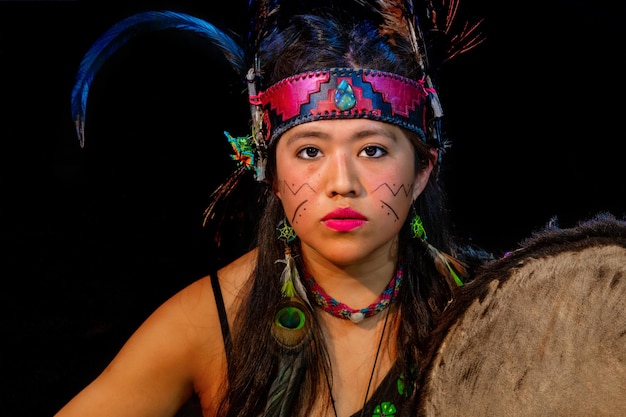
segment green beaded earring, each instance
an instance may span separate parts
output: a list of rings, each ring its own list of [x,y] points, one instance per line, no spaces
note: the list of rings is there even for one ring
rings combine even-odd
[[[445,277],[448,284],[451,290],[464,284],[463,279],[469,276],[468,266],[464,263],[448,254],[440,251],[429,243],[427,241],[427,234],[421,218],[413,205],[413,216],[410,223],[411,231],[411,235],[414,239],[418,239],[426,248],[433,259],[437,270],[441,275]]]
[[[413,209],[414,214],[410,224],[411,226],[411,234],[413,238],[417,238],[421,239],[426,240],[427,238],[426,232],[421,218],[416,212],[414,208]]]
[[[286,219],[282,219],[279,223],[275,230],[276,230],[276,237],[287,245],[293,241],[294,241],[297,236],[293,228]]]

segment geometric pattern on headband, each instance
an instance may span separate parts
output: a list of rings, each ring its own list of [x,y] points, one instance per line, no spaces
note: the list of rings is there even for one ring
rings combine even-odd
[[[391,123],[425,136],[425,113],[429,92],[422,80],[417,81],[392,73],[368,69],[340,68],[331,68],[302,73],[281,80],[256,96],[250,98],[250,103],[262,106],[265,139],[271,141],[288,129],[297,125],[315,120],[334,119],[367,118]]]

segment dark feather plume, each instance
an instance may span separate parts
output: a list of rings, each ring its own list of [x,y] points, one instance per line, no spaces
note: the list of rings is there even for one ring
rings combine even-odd
[[[430,52],[429,55],[434,55],[438,57],[436,65],[440,65],[451,59],[472,49],[482,43],[485,39],[480,29],[483,19],[472,22],[465,20],[459,20],[458,16],[460,0],[442,0],[439,2],[430,1],[426,13],[427,24],[428,29],[426,41],[432,44],[431,48],[440,48],[440,50]]]
[[[417,59],[422,65],[425,71],[437,67],[452,58],[473,48],[481,43],[484,39],[479,30],[482,19],[472,24],[466,21],[459,23],[457,18],[459,5],[459,0],[427,0],[415,2],[411,0],[355,0],[360,4],[375,10],[382,17],[382,23],[379,28],[379,34],[389,36],[392,43],[399,38],[403,38],[410,42]]]
[[[248,34],[248,51],[252,56],[257,51],[260,43],[267,35],[273,26],[270,22],[272,22],[280,7],[280,1],[274,0],[249,0],[248,10],[250,15],[250,22]]]
[[[299,394],[299,390],[306,373],[307,365],[304,351],[284,353],[279,362],[278,374],[271,385],[263,417],[288,417],[292,415],[292,408]]]
[[[224,55],[227,60],[238,74],[245,74],[244,52],[234,39],[213,25],[201,19],[182,13],[167,11],[150,11],[136,14],[116,23],[97,40],[86,53],[79,67],[71,98],[71,110],[77,133],[81,146],[84,146],[84,130],[87,102],[89,90],[95,75],[109,58],[130,40],[141,34],[168,29],[176,29],[196,33],[209,39]]]

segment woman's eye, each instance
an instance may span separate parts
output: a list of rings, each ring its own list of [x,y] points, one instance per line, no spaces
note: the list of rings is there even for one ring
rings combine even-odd
[[[313,147],[305,147],[298,152],[298,156],[301,158],[306,159],[311,159],[316,157],[319,156],[320,152],[321,151],[317,148]]]
[[[383,156],[386,154],[386,151],[382,148],[378,146],[367,146],[361,151],[360,155],[363,155],[367,157],[371,157],[375,158]]]

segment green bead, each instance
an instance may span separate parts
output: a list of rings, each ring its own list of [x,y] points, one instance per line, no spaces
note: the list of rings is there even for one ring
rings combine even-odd
[[[388,417],[395,416],[396,412],[397,412],[396,408],[394,404],[390,402],[382,402],[382,403],[376,406],[373,413],[372,417]]]

